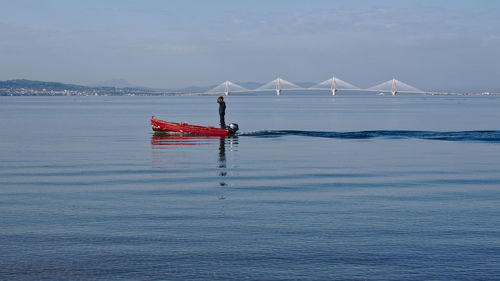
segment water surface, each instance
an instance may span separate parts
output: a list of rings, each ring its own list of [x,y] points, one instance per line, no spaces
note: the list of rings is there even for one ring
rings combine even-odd
[[[275,280],[307,279],[320,280],[413,280],[417,279],[492,280],[500,278],[500,146],[499,142],[500,100],[496,97],[375,96],[322,95],[228,96],[226,120],[240,124],[240,135],[229,138],[159,135],[152,134],[148,119],[152,114],[160,119],[204,125],[216,125],[218,120],[216,97],[1,97],[0,102],[0,249],[0,279],[11,280],[103,279],[166,280],[178,279]]]

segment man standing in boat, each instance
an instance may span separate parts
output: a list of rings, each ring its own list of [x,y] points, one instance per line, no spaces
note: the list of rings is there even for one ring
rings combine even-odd
[[[217,103],[219,103],[219,107],[220,125],[223,130],[224,129],[226,128],[225,119],[225,113],[226,105],[222,96],[221,96],[217,98]]]

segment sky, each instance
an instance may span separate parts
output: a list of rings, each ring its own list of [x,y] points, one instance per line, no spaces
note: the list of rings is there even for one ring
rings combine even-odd
[[[291,82],[320,82],[334,76],[360,87],[365,88],[395,78],[423,90],[434,91],[500,91],[500,1],[472,0],[384,0],[361,1],[353,0],[311,0],[307,1],[261,0],[246,1],[140,0],[0,0],[0,80],[23,79],[50,81],[88,85],[111,79],[124,79],[135,85],[169,89],[197,86],[215,85],[227,80],[235,82],[268,82],[279,76]]]

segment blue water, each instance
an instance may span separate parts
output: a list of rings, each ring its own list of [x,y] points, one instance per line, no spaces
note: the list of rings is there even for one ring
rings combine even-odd
[[[204,125],[216,125],[218,120],[215,97],[1,97],[0,105],[0,280],[63,280],[80,279],[119,280],[487,280],[500,280],[500,99],[496,97],[396,96],[361,96],[314,94],[271,96],[228,96],[226,121],[240,124],[240,134],[230,138],[159,135],[152,134],[148,119],[152,114],[160,119]]]

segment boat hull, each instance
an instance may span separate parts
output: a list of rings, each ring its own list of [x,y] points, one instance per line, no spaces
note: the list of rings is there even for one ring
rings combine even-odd
[[[207,127],[203,126],[192,125],[185,123],[181,123],[169,122],[157,119],[156,120],[154,116],[150,118],[152,130],[156,132],[174,133],[191,134],[197,135],[218,136],[228,136],[230,133],[229,129],[224,129],[218,128],[211,126]]]

